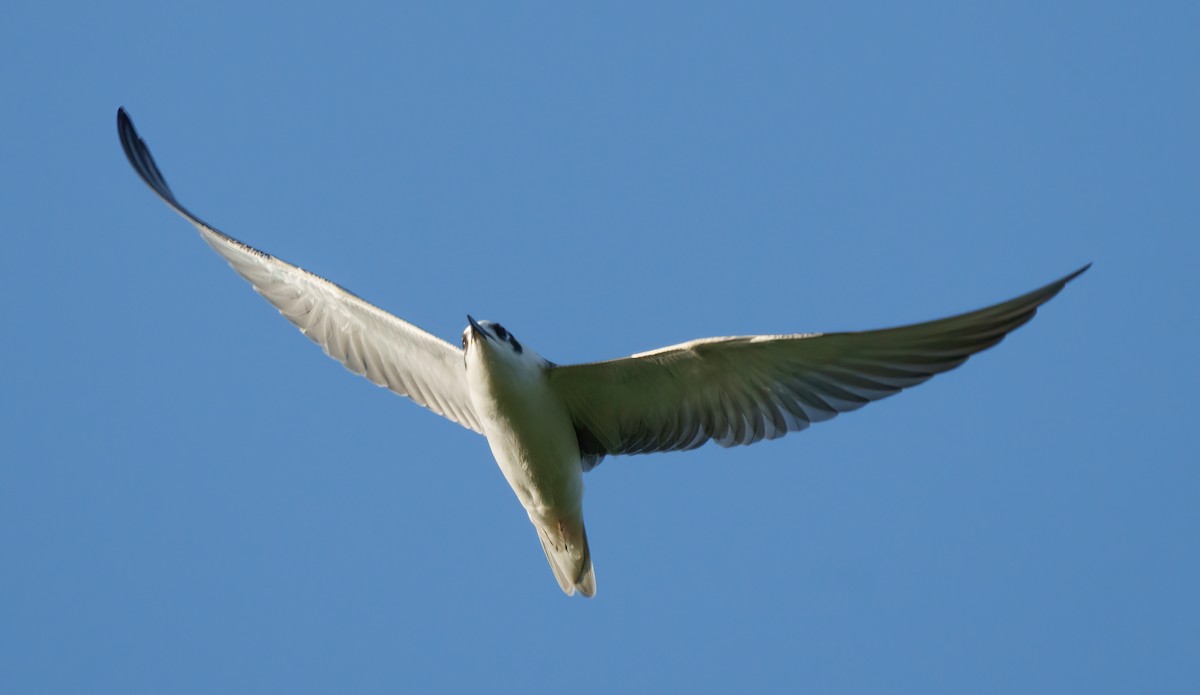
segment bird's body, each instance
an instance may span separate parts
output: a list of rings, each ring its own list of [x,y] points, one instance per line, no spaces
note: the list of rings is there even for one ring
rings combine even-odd
[[[549,386],[547,374],[552,365],[525,348],[519,352],[495,334],[498,325],[487,322],[477,323],[472,320],[463,337],[467,382],[472,403],[499,468],[533,523],[559,585],[569,594],[577,589],[587,596],[594,595],[595,583],[583,522],[583,470],[579,445],[570,414]]]
[[[746,336],[702,339],[600,363],[558,366],[540,357],[498,324],[469,318],[461,350],[366,302],[341,287],[251,247],[211,227],[179,204],[123,108],[118,113],[118,131],[128,159],[142,179],[174,210],[196,226],[202,238],[284,316],[346,368],[486,437],[499,467],[535,527],[550,566],[564,593],[593,596],[597,587],[583,519],[583,475],[606,456],[685,450],[713,441],[727,447],[778,438],[921,383],[1001,341],[1087,267],[1020,297],[972,312],[930,322],[877,331]]]

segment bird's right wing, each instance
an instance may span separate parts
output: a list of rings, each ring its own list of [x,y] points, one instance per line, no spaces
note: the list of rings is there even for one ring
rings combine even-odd
[[[770,335],[702,339],[612,361],[556,367],[549,371],[550,385],[574,418],[586,470],[608,455],[693,449],[712,439],[726,448],[779,437],[893,394],[962,364],[968,357],[1001,341],[1008,333],[1031,319],[1039,308],[1086,268],[1020,297],[984,309],[936,321],[877,331],[819,334]]]
[[[236,272],[252,284],[253,288],[329,355],[350,370],[472,430],[482,433],[480,422],[471,405],[462,350],[370,304],[345,289],[293,265],[251,247],[215,229],[184,208],[174,196],[124,109],[118,111],[118,130],[125,153],[139,176],[176,212],[195,225],[204,240],[226,260]]]

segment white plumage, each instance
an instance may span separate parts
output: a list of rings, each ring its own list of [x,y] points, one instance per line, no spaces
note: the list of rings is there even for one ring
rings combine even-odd
[[[1089,266],[1023,296],[974,312],[930,322],[876,331],[706,338],[606,362],[559,366],[540,357],[498,324],[469,318],[460,349],[368,303],[339,286],[234,239],[202,221],[178,202],[123,108],[117,114],[122,147],[138,174],[169,206],[197,227],[202,237],[292,323],[348,369],[486,437],[504,475],[534,524],[551,568],[564,593],[595,595],[595,576],[582,518],[583,475],[606,456],[692,449],[712,440],[725,447],[781,437],[923,382],[966,361],[971,355],[997,344]]]

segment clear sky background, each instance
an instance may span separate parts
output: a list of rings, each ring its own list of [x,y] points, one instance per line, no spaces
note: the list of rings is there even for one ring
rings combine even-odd
[[[5,300],[0,378],[0,689],[7,693],[531,691],[615,692],[630,688],[839,692],[1185,692],[1200,679],[1198,470],[1191,399],[1198,381],[1200,91],[1196,3],[779,4],[513,3],[55,3],[9,2],[1,9],[0,284]],[[1004,344],[922,387],[794,436],[748,448],[609,459],[587,477],[586,511],[600,594],[592,602],[560,594],[530,525],[479,437],[342,370],[275,313],[136,178],[117,144],[115,111],[127,107],[182,201],[226,232],[331,279],[419,326],[456,343],[468,313],[502,322],[541,355],[560,363],[609,358],[710,335],[878,328],[948,315],[1012,297],[1094,261],[1096,265]]]

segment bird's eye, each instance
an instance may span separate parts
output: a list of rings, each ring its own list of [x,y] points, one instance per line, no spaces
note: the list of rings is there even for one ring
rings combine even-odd
[[[511,345],[516,353],[520,354],[524,351],[522,347],[515,337],[509,336],[508,341]]]
[[[493,327],[495,334],[501,339],[506,339],[508,335],[506,329],[502,326],[498,324],[494,324]]]

